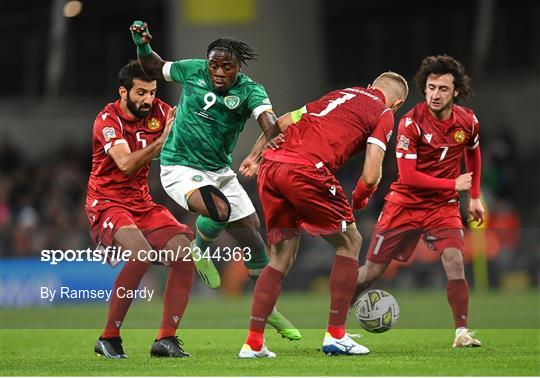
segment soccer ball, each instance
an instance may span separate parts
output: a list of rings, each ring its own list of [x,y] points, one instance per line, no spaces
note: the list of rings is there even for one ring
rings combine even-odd
[[[399,316],[399,307],[397,302],[393,296],[384,290],[375,289],[367,292],[356,302],[356,317],[363,329],[373,333],[381,333],[387,331],[396,324]]]

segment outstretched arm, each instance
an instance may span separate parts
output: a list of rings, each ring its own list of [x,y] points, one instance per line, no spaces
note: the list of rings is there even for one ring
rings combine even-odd
[[[455,179],[438,178],[419,171],[416,168],[416,159],[402,158],[399,154],[397,159],[399,176],[401,182],[406,185],[413,187],[425,189],[444,190],[466,191],[471,188],[472,174],[471,172],[466,173],[461,175]]]
[[[267,142],[269,142],[280,133],[280,128],[279,128],[275,114],[271,111],[264,111],[257,117],[257,121],[259,124],[262,130]]]
[[[382,176],[382,165],[388,142],[392,133],[394,122],[393,112],[387,109],[381,113],[375,129],[367,139],[367,143],[363,170],[361,175],[353,192],[353,197],[352,206],[354,210],[359,210],[364,208],[367,204],[371,196],[376,190],[379,182]]]
[[[149,78],[162,80],[164,79],[163,72],[163,67],[165,62],[159,55],[152,51],[150,44],[152,37],[148,29],[148,25],[144,22],[140,21],[135,21],[130,27],[130,32],[131,30],[133,40],[137,47],[137,55],[139,63],[146,74]]]
[[[262,153],[265,149],[267,145],[274,149],[278,148],[278,144],[283,139],[282,135],[280,138],[280,129],[278,125],[277,120],[273,112],[269,111],[264,111],[258,116],[257,120],[263,132],[257,140],[248,155],[241,164],[239,170],[241,174],[247,177],[253,177],[258,174],[259,166],[262,161]]]
[[[379,182],[382,176],[382,165],[385,153],[385,152],[378,144],[369,143],[367,146],[365,156],[364,165],[362,173],[353,192],[353,209],[358,210],[363,209],[367,204],[371,195],[376,191]]]
[[[252,149],[248,155],[243,161],[240,166],[239,171],[243,176],[248,177],[253,177],[257,175],[259,170],[260,164],[262,161],[262,152],[266,143],[266,139],[264,133],[262,133],[257,140],[254,145]]]

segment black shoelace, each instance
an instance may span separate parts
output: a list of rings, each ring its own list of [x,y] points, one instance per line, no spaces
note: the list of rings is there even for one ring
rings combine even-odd
[[[178,347],[181,349],[183,349],[180,347],[184,345],[184,344],[182,340],[177,337],[179,336],[174,336],[166,338],[168,339],[172,342]]]

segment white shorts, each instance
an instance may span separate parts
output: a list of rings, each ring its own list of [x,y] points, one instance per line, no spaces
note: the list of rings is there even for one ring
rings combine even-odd
[[[185,209],[189,211],[187,200],[190,193],[199,188],[210,185],[219,189],[227,198],[231,206],[230,222],[242,219],[254,213],[255,209],[250,199],[245,190],[238,181],[236,173],[228,166],[217,171],[203,171],[190,167],[178,165],[161,165],[161,173],[160,175],[163,188],[172,199]]]

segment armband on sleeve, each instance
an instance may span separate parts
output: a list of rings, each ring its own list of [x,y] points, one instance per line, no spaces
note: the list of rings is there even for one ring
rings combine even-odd
[[[296,123],[301,119],[302,115],[306,113],[307,111],[307,110],[306,106],[303,106],[302,108],[295,110],[290,113],[291,114],[291,118],[294,124],[295,123]]]

